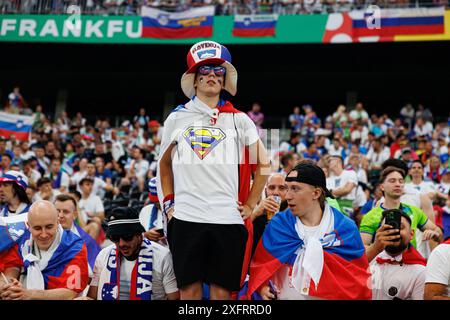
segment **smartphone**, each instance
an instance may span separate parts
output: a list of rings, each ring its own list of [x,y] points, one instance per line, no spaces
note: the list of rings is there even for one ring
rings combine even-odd
[[[391,225],[394,229],[396,229],[400,230],[401,222],[402,211],[398,209],[391,209],[389,210],[385,210],[383,213],[383,214],[385,218],[385,224]],[[400,232],[396,233],[399,234],[400,234]]]
[[[162,237],[165,236],[164,231],[163,229],[158,229],[156,230]]]

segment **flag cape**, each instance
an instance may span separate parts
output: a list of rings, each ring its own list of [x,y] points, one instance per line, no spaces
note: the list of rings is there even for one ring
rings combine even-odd
[[[75,226],[81,238],[84,242],[86,246],[87,250],[87,254],[89,266],[91,267],[91,270],[94,270],[95,260],[101,249],[100,247],[94,239],[87,233],[77,224],[75,224]]]
[[[47,266],[41,271],[43,276],[46,289],[67,288],[75,291],[79,293],[83,291],[87,284],[88,278],[87,250],[82,239],[70,231],[65,229],[62,235],[60,244],[48,262]],[[7,252],[8,265],[4,267],[24,267],[26,274],[30,263],[24,259],[31,250],[32,243],[30,238],[31,234],[27,233],[18,243]]]
[[[140,251],[131,275],[130,288],[130,300],[151,300],[152,292],[153,259],[153,250],[150,240],[144,238]],[[120,300],[120,265],[121,257],[115,245],[111,245],[106,268],[101,271],[98,292],[98,300]]]
[[[184,38],[193,38],[212,37],[213,21],[215,6],[208,6],[190,9],[185,11],[173,13],[143,6],[141,11],[142,21],[142,38],[149,38],[175,39]]]
[[[275,32],[277,20],[277,15],[235,15],[233,30],[233,36],[242,37],[256,37],[271,36],[275,36]]]
[[[19,140],[24,141],[28,141],[32,129],[33,121],[34,121],[32,116],[28,116],[8,113],[4,112],[0,112],[0,136],[3,136],[8,139],[10,135],[14,135]]]
[[[414,264],[426,266],[427,262],[425,258],[416,250],[412,244],[410,244],[407,250],[402,253],[402,257],[401,261],[403,264],[414,265],[416,265]],[[375,260],[378,263],[383,263],[384,259],[379,259],[379,257],[376,257]]]
[[[432,34],[439,34],[444,33],[444,7],[438,8],[421,8],[399,9],[380,9],[378,14],[368,15],[363,11],[356,11],[351,13],[353,22],[353,37],[381,36],[409,35]]]
[[[365,249],[355,223],[336,209],[331,207],[334,218],[334,228],[330,229],[320,240],[322,242],[324,257],[324,265],[320,280],[316,287],[312,279],[308,295],[313,297],[342,300],[353,299],[371,299],[372,294],[369,288],[370,278],[369,265],[365,253]],[[251,263],[247,294],[245,298],[249,299],[254,292],[270,278],[279,268],[285,264],[292,266],[296,258],[295,252],[305,244],[299,237],[295,229],[296,219],[289,208],[288,209],[275,215],[268,225],[258,245]]]

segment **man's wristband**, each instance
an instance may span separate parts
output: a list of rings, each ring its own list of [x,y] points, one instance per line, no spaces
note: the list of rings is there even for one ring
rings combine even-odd
[[[164,196],[163,203],[163,211],[166,216],[167,216],[168,211],[173,207],[174,207],[175,203],[174,198],[174,194],[170,194],[165,197]]]

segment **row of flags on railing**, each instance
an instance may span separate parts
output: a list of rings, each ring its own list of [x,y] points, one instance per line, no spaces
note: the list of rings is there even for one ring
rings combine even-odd
[[[444,32],[444,7],[439,8],[380,9],[373,11],[352,11],[346,14],[351,22],[348,29],[354,37],[369,36],[385,36],[431,34],[439,34]],[[208,38],[213,36],[214,6],[207,6],[174,13],[148,7],[143,7],[141,12],[142,20],[142,37],[147,38],[173,39],[188,38]],[[278,14],[258,14],[256,15],[235,15],[232,33],[233,37],[275,37],[278,18]]]
[[[168,39],[212,37],[213,33],[213,19],[215,11],[215,6],[204,6],[206,7],[195,8],[180,12],[172,13],[149,7],[143,7],[141,12],[142,18],[142,37]],[[233,30],[233,35],[237,37],[253,37],[274,36],[278,16],[274,14],[268,15],[236,15]]]

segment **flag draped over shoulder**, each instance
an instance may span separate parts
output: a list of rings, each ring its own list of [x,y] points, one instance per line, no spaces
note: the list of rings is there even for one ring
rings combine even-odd
[[[215,8],[214,6],[208,6],[190,9],[185,11],[172,13],[144,6],[141,11],[142,21],[142,38],[149,38],[173,39],[188,38],[212,37],[213,23]]]
[[[88,262],[92,270],[94,270],[95,260],[97,256],[101,250],[100,246],[97,243],[91,236],[82,229],[79,225],[75,224],[75,226],[82,240],[84,241],[87,248]]]
[[[4,267],[24,267],[27,278],[27,287],[35,289],[47,289],[66,288],[78,292],[82,292],[86,286],[89,278],[88,274],[87,251],[82,239],[68,230],[63,231],[60,227],[61,236],[60,241],[57,247],[51,251],[51,255],[47,258],[41,260],[33,254],[33,242],[29,233],[5,253],[4,252],[6,262]],[[30,286],[30,283],[36,284],[40,284],[41,287]],[[38,277],[35,279],[31,278]]]
[[[370,278],[369,265],[365,253],[365,249],[356,226],[353,221],[346,217],[336,209],[327,206],[331,211],[334,219],[331,227],[320,240],[323,250],[323,267],[320,279],[316,285],[312,278],[307,295],[324,299],[371,299],[372,292],[369,288]],[[275,215],[268,225],[258,245],[251,263],[247,294],[244,298],[250,298],[253,293],[274,275],[277,270],[285,264],[292,266],[296,258],[296,254],[304,245],[296,230],[296,218],[289,209]]]
[[[8,139],[11,135],[15,135],[16,139],[22,141],[27,141],[29,138],[31,132],[34,119],[32,116],[28,116],[8,113],[4,112],[0,112],[0,136],[3,136]]]
[[[233,36],[240,37],[254,37],[275,36],[275,32],[278,16],[274,14],[269,15],[236,15],[235,17],[233,31]]]

